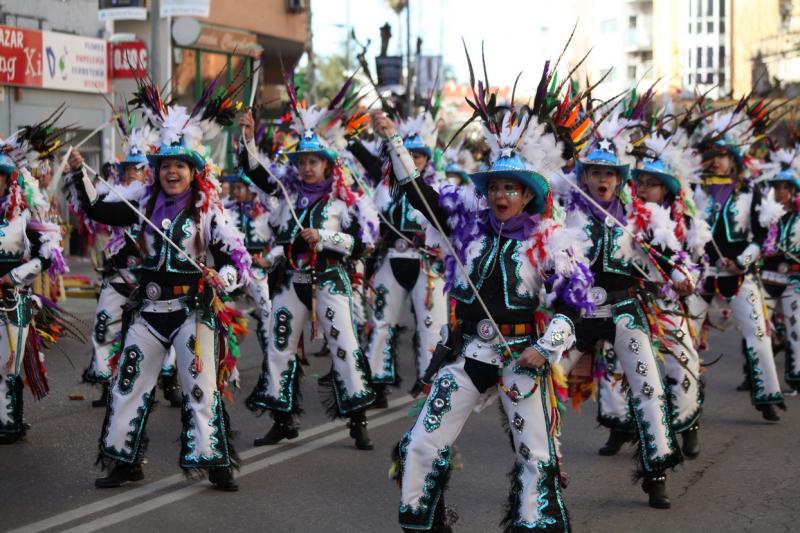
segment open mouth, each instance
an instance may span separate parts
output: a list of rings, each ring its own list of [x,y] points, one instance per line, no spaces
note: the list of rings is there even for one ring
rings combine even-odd
[[[598,192],[601,196],[605,196],[609,191],[610,190],[608,186],[604,185],[600,185],[599,187],[598,185]]]

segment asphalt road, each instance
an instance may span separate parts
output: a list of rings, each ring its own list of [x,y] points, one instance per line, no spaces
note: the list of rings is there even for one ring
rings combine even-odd
[[[303,385],[305,411],[300,438],[280,446],[252,448],[253,439],[262,435],[270,425],[269,417],[258,418],[244,408],[243,401],[255,383],[261,362],[254,338],[247,337],[240,366],[243,388],[230,410],[243,465],[239,493],[219,493],[204,480],[186,480],[178,468],[180,413],[162,401],[151,415],[147,428],[151,439],[144,481],[113,490],[95,490],[93,482],[100,472],[94,464],[103,411],[89,406],[98,391],[80,383],[81,372],[89,358],[90,346],[66,340],[47,356],[52,393],[42,402],[34,402],[26,392],[26,419],[33,427],[24,440],[12,446],[0,446],[0,530],[33,531],[168,531],[370,532],[397,531],[398,490],[387,476],[390,449],[412,422],[407,415],[412,401],[402,389],[393,394],[390,410],[370,411],[370,430],[377,449],[367,452],[355,450],[343,422],[328,422],[318,399],[316,377],[327,372],[329,361],[312,357]],[[707,372],[706,404],[701,433],[703,451],[699,459],[684,462],[667,480],[673,507],[667,511],[650,509],[640,488],[630,483],[633,449],[608,459],[596,455],[607,434],[595,424],[595,403],[586,403],[582,411],[567,413],[563,436],[564,468],[572,479],[564,495],[575,531],[619,532],[626,531],[798,531],[800,516],[797,478],[800,468],[800,398],[787,398],[789,410],[778,424],[765,423],[749,403],[748,394],[733,390],[740,381],[739,337],[733,332],[712,334],[710,360],[722,351],[727,355]],[[448,499],[460,514],[456,532],[497,532],[509,488],[507,473],[514,462],[495,404],[472,416],[457,444],[465,467],[452,475]],[[66,306],[89,324],[93,311],[93,301],[71,299]],[[407,337],[401,341],[402,374],[411,377],[410,343]],[[73,394],[85,395],[86,400],[69,400]],[[782,373],[783,355],[777,358]]]

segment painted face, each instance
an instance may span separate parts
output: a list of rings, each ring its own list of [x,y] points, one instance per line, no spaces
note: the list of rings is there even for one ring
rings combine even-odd
[[[584,181],[588,188],[590,194],[595,200],[608,201],[613,198],[621,181],[618,169],[614,167],[606,166],[594,165],[588,167],[584,172]]]
[[[500,178],[491,179],[488,186],[488,203],[498,221],[503,222],[507,221],[513,217],[522,213],[524,208],[534,195],[532,191],[518,182],[512,180]]]
[[[143,169],[138,165],[128,164],[130,165],[125,165],[122,180],[125,185],[134,181],[144,181],[144,173]]]
[[[782,204],[787,209],[791,207],[791,204],[798,190],[789,182],[783,181],[777,181],[772,186],[775,192],[775,197],[776,201]]]
[[[231,188],[230,183],[226,182],[222,182],[221,185],[221,196],[223,199],[228,198],[231,196]]]
[[[707,171],[716,176],[731,176],[734,169],[733,157],[727,153],[722,153],[714,156],[705,162],[706,168]]]
[[[190,188],[194,173],[193,169],[187,161],[177,158],[166,158],[160,162],[158,169],[159,179],[162,190],[169,196],[176,196],[185,192]]]
[[[311,184],[318,183],[324,181],[329,169],[329,164],[327,160],[322,157],[315,154],[303,154],[298,157],[297,167],[301,178],[304,182]]]
[[[663,203],[667,195],[667,188],[659,179],[652,175],[647,173],[640,173],[636,181],[636,191],[639,198],[646,202],[653,202],[659,205]]]
[[[411,150],[411,153],[416,169],[419,173],[422,173],[429,160],[428,156],[420,152]]]
[[[242,182],[236,182],[233,186],[233,197],[236,202],[247,202],[252,198],[252,194],[249,188]]]

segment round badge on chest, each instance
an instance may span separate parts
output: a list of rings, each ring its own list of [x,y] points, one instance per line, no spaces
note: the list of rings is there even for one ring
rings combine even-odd
[[[167,218],[163,218],[161,222],[162,229],[167,230],[171,225],[171,220]]]
[[[309,199],[306,197],[302,197],[299,202],[300,207],[302,208],[306,208],[309,204]]]

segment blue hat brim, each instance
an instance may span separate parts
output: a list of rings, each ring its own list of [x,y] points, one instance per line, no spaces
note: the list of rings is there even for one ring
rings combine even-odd
[[[641,174],[647,174],[656,177],[667,189],[670,193],[677,197],[680,191],[680,182],[672,175],[661,172],[637,168],[632,170],[632,179],[638,183],[638,179]]]
[[[310,154],[320,156],[331,163],[335,163],[338,156],[333,150],[325,149],[321,149],[319,150],[307,150],[295,151],[286,153],[287,157],[292,164],[296,166],[301,155]]]
[[[471,182],[471,178],[470,174],[463,170],[445,170],[445,174],[452,174],[457,175],[461,178],[462,182],[463,183],[467,183]]]
[[[153,154],[147,155],[147,159],[153,168],[157,168],[161,161],[168,158],[173,158],[185,160],[197,170],[201,171],[205,168],[206,162],[204,158],[194,150],[189,149],[184,146],[177,146],[162,147],[157,154]]]
[[[546,199],[549,192],[549,186],[545,178],[535,172],[522,170],[492,170],[488,171],[475,173],[470,175],[472,181],[477,189],[483,196],[488,198],[488,188],[489,182],[493,179],[509,179],[521,184],[529,189],[534,193],[534,197],[531,201],[537,214],[543,214],[546,204]]]
[[[774,177],[767,182],[773,184],[777,182],[786,182],[791,183],[794,187],[800,191],[800,178],[795,177],[781,176],[779,174]]]
[[[17,170],[17,169],[16,165],[12,165],[8,164],[0,163],[0,173],[8,175],[14,174],[12,173]]]
[[[413,153],[414,152],[419,153],[429,158],[430,159],[433,155],[432,151],[429,147],[425,146],[423,147],[406,147],[408,151]]]

